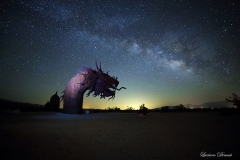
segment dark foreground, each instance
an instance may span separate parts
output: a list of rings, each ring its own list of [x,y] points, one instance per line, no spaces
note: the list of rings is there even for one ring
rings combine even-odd
[[[236,159],[240,159],[240,115],[222,115],[218,113],[149,113],[145,119],[137,118],[136,113],[98,113],[86,115],[70,115],[59,113],[50,113],[42,112],[26,113],[19,115],[0,114],[0,159],[32,159],[36,160],[53,159],[59,160],[63,159],[94,160],[129,160],[169,159]]]

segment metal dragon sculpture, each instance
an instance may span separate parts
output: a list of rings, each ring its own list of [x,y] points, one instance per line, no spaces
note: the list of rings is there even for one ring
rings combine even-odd
[[[94,97],[99,96],[100,96],[100,98],[110,97],[109,100],[115,98],[115,94],[116,90],[127,89],[124,86],[119,89],[117,87],[119,83],[117,77],[112,77],[108,75],[108,72],[104,73],[101,68],[101,62],[99,68],[96,62],[96,66],[97,70],[93,70],[92,68],[88,68],[84,67],[83,70],[78,72],[77,75],[72,78],[67,84],[63,94],[62,98],[64,102],[63,107],[63,112],[66,113],[73,114],[77,114],[82,112],[83,96],[86,91],[89,90],[87,94],[86,93],[87,98],[92,92]]]

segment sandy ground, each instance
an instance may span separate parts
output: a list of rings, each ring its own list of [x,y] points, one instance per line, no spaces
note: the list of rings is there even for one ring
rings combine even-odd
[[[175,159],[213,159],[199,156],[202,152],[213,155],[219,152],[226,154],[232,154],[231,158],[221,157],[215,157],[215,159],[240,159],[240,116],[236,115],[231,115],[225,116],[218,113],[149,113],[145,119],[137,118],[136,113],[98,113],[86,115],[70,115],[59,113],[49,113],[40,112],[36,113],[23,113],[19,115],[0,114],[0,159],[24,159],[42,160],[46,159],[57,160],[65,159],[92,160],[126,160]]]

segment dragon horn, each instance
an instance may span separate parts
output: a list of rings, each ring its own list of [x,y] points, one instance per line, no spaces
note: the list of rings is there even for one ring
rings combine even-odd
[[[100,69],[98,66],[96,61],[96,67],[99,72],[102,72],[101,65],[101,61],[100,64]]]

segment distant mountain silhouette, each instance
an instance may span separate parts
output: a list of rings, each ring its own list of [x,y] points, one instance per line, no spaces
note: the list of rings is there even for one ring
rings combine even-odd
[[[217,102],[212,102],[204,103],[203,105],[207,107],[211,107],[214,108],[216,107],[225,108],[223,107],[227,108],[231,108],[234,106],[230,103],[225,102],[227,101],[221,101]]]
[[[0,110],[5,110],[5,109],[9,110],[13,110],[20,109],[22,111],[40,111],[43,107],[43,105],[35,104],[28,103],[18,102],[13,101],[4,99],[0,99]]]
[[[189,107],[190,109],[199,108],[220,108],[218,107],[223,108],[231,108],[234,106],[230,103],[225,102],[227,101],[220,101],[216,102],[207,102],[199,105],[193,104],[185,104],[184,106],[188,108]],[[173,108],[173,106],[169,106],[169,109]],[[161,107],[157,107],[159,108],[154,108],[157,109],[161,109]]]
[[[207,102],[200,105],[196,105],[188,104],[184,105],[185,107],[189,106],[191,108],[220,108],[218,107],[223,108],[231,108],[234,106],[230,103],[225,102],[227,101],[219,101],[217,102]]]

